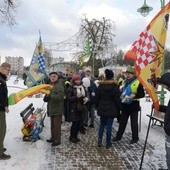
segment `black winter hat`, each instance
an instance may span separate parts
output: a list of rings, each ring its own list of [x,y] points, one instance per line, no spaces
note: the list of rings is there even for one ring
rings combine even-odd
[[[166,85],[169,89],[170,87],[170,73],[166,73],[162,75],[161,78],[158,78],[157,83],[160,84]]]
[[[105,70],[105,75],[106,79],[112,79],[114,76],[114,74],[112,70],[108,69]]]

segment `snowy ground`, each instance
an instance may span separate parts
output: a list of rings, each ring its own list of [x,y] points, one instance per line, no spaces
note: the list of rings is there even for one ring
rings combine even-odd
[[[21,169],[28,170],[38,170],[42,169],[43,165],[48,163],[46,157],[47,153],[47,146],[46,139],[50,137],[49,119],[50,118],[46,117],[45,122],[45,127],[41,135],[41,140],[34,142],[23,142],[22,140],[23,134],[22,136],[21,128],[23,124],[22,119],[19,113],[31,103],[33,103],[35,108],[40,107],[46,108],[46,105],[43,105],[43,101],[42,98],[37,98],[34,97],[30,98],[26,98],[21,101],[15,105],[9,107],[10,113],[7,114],[7,132],[5,140],[5,146],[7,149],[6,154],[9,154],[13,157],[9,160],[5,161],[0,161],[0,169],[3,170],[23,170]],[[163,128],[158,126],[150,127],[149,137],[148,138],[148,143],[154,145],[156,149],[155,149],[151,158],[148,158],[152,161],[158,160],[155,158],[161,156],[165,161],[165,150],[164,146],[165,140]],[[149,119],[145,114],[150,114],[151,110],[151,102],[146,102],[145,99],[141,99],[142,115],[142,122],[141,126],[140,139],[145,140]],[[9,87],[9,94],[21,90],[21,89],[11,87],[11,86],[24,87],[22,79],[18,84],[14,84],[15,77],[11,77],[9,81],[7,82]],[[169,99],[169,93],[166,94],[166,99],[165,103],[167,103]],[[127,130],[131,127],[128,126]],[[166,168],[166,164],[164,162],[165,166]],[[146,157],[143,159],[147,159]]]

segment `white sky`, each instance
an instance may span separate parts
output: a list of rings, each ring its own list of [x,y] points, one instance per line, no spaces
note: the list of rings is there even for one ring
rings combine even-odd
[[[155,9],[151,12],[149,16],[145,18],[140,15],[136,10],[143,5],[143,0],[47,0],[31,0],[27,1],[23,0],[22,4],[17,9],[16,20],[17,24],[11,29],[9,27],[3,26],[0,27],[0,55],[3,61],[5,56],[20,56],[24,57],[26,66],[30,64],[30,63],[35,46],[38,41],[39,37],[39,30],[41,30],[41,36],[43,42],[61,42],[71,37],[78,32],[83,16],[84,15],[90,19],[94,18],[99,19],[103,17],[110,19],[115,22],[116,26],[116,32],[115,45],[116,43],[119,49],[127,50],[138,37],[141,31],[145,29],[148,24],[157,13],[160,9],[161,5],[159,0],[147,0],[147,4]],[[169,38],[167,38],[167,46],[169,43]]]
[[[57,152],[57,154],[51,154],[51,148],[50,144],[45,141],[50,138],[50,121],[49,117],[46,117],[45,122],[45,126],[42,133],[40,135],[41,139],[36,142],[23,142],[22,139],[23,135],[21,131],[23,124],[22,118],[19,113],[24,110],[32,102],[36,110],[37,107],[46,109],[46,105],[47,104],[43,105],[43,98],[37,98],[33,97],[31,98],[26,97],[20,101],[16,104],[8,107],[10,112],[6,114],[7,122],[7,131],[4,144],[7,149],[6,154],[10,154],[12,158],[6,161],[0,161],[0,170],[38,170],[47,169],[46,166],[54,162],[57,162],[58,158],[63,157],[63,160],[68,159],[59,153],[61,152]],[[147,154],[147,150],[146,148],[142,169],[149,170],[148,166],[151,162],[155,162],[153,169],[158,169],[159,164],[166,168],[165,155],[165,134],[163,128],[156,126],[150,128],[147,145],[151,144],[153,151],[152,155]],[[144,143],[148,126],[149,119],[145,114],[150,114],[151,110],[151,106],[152,102],[146,102],[144,97],[140,103],[142,108],[141,121],[141,131],[139,134],[140,140]],[[23,84],[23,80],[19,79],[19,83],[14,85],[15,76],[12,76],[7,82],[9,92],[9,96],[11,93],[15,93],[21,90],[17,88],[12,88],[11,86],[15,87],[19,87],[26,88]],[[66,126],[64,122],[62,125],[62,139],[61,145],[56,148],[61,148],[66,151],[69,146],[67,141],[63,133],[65,129],[63,128],[70,128],[70,124]],[[127,134],[131,132],[130,123],[129,123],[126,129]],[[165,100],[165,104],[167,104],[170,94],[168,91]],[[113,124],[114,129],[118,130],[118,125],[115,120]],[[68,167],[67,163],[71,160],[67,161],[63,162],[63,167]],[[123,149],[117,153],[121,155],[125,154]],[[132,151],[133,153],[133,149],[128,149],[127,151],[130,156]],[[69,169],[75,169],[71,166],[69,162]],[[96,120],[100,118],[96,115]],[[80,159],[76,159],[77,163]],[[87,164],[86,160],[83,164]],[[80,135],[78,136],[81,138],[83,137]]]

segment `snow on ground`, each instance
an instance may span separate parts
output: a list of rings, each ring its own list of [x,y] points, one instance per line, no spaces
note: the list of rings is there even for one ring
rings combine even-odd
[[[5,146],[7,149],[6,154],[10,154],[12,158],[10,160],[4,161],[0,161],[0,169],[3,170],[8,170],[12,169],[17,170],[23,170],[21,169],[28,170],[38,170],[40,166],[41,163],[45,163],[46,155],[46,142],[43,141],[47,139],[43,139],[36,142],[23,142],[22,139],[23,136],[21,130],[23,123],[21,115],[20,117],[20,112],[26,108],[32,102],[35,108],[40,107],[45,109],[46,108],[45,104],[43,107],[43,102],[42,98],[37,98],[33,97],[31,98],[25,98],[16,104],[12,106],[9,107],[10,112],[6,114],[7,122],[7,131],[5,141]],[[14,79],[15,81],[16,77],[11,77],[9,81],[7,83],[8,86],[10,86],[8,92],[10,94],[14,92],[20,91],[22,89],[11,87],[12,86],[26,88],[23,84],[23,80],[20,80],[18,84],[14,84]],[[51,132],[48,130],[48,124],[46,124],[47,128],[46,126],[47,131],[43,131],[41,134],[42,137],[46,137],[47,138],[51,135],[47,134],[47,133]],[[48,119],[47,117],[46,120]]]
[[[5,146],[7,149],[6,154],[9,154],[13,157],[9,160],[5,161],[0,161],[0,169],[3,170],[23,170],[21,169],[28,170],[40,170],[44,165],[48,163],[46,159],[47,146],[46,139],[50,137],[49,117],[46,117],[45,122],[45,127],[43,131],[40,135],[42,139],[36,142],[23,142],[22,139],[23,136],[21,130],[23,124],[22,119],[19,113],[26,108],[32,102],[35,108],[40,107],[46,109],[46,105],[43,105],[43,101],[42,98],[37,98],[33,97],[31,98],[25,98],[16,104],[10,107],[10,112],[6,114],[7,122],[7,132],[5,140]],[[155,161],[157,156],[165,157],[165,149],[164,145],[165,141],[165,134],[163,128],[155,126],[150,128],[148,140],[148,144],[153,144],[156,148],[153,153],[152,158],[148,158],[152,161]],[[144,97],[141,101],[142,114],[141,115],[142,121],[141,126],[140,139],[145,140],[149,119],[146,115],[151,113],[151,102],[146,102]],[[12,86],[26,88],[23,84],[23,80],[20,80],[18,84],[13,84],[16,77],[12,76],[7,83],[9,87],[9,94],[18,91],[22,89],[11,87]],[[169,91],[166,95],[165,103],[167,103],[169,99]],[[129,125],[126,130],[130,129]],[[147,160],[147,157],[143,158]]]

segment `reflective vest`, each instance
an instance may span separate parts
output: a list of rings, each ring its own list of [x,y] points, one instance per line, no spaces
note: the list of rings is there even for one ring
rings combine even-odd
[[[132,82],[128,83],[125,82],[127,81],[123,81],[122,84],[122,92],[121,99],[122,99],[126,96],[130,96],[132,94],[136,94],[137,93],[137,89],[139,85],[139,83],[140,83],[138,79],[134,79]],[[140,99],[131,99],[133,100],[129,100],[123,103],[129,104],[134,100],[140,101],[138,100]]]
[[[72,84],[68,81],[65,81],[65,85],[70,84],[68,85]],[[64,98],[65,100],[67,97],[65,93]],[[66,94],[66,89],[65,92]]]

